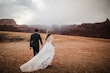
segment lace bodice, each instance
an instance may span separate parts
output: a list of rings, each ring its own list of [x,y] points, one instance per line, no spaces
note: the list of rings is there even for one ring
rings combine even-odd
[[[54,42],[54,39],[52,35],[51,35],[47,38],[46,42]]]

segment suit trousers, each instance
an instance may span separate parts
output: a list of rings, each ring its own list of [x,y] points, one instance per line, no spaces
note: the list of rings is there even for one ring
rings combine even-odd
[[[34,57],[39,51],[39,46],[35,47],[33,45],[33,49]]]

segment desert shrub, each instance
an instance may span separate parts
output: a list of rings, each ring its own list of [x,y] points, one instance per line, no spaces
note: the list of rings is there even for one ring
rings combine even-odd
[[[0,42],[4,42],[6,39],[7,34],[1,33],[0,34]]]
[[[9,36],[9,35],[4,33],[0,33],[0,42],[17,42],[25,40],[25,39],[18,36]]]

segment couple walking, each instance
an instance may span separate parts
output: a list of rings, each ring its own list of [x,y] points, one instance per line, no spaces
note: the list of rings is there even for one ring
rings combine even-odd
[[[30,46],[31,48],[29,49],[33,48],[34,57],[30,60],[24,64],[20,66],[20,70],[23,72],[29,72],[41,69],[43,69],[51,65],[52,61],[54,57],[55,49],[53,48],[55,48],[53,44],[54,39],[53,36],[52,36],[50,31],[47,32],[47,34],[46,39],[45,37],[46,42],[41,50],[39,52],[39,40],[42,46],[43,45],[41,37],[39,33],[38,34],[38,29],[35,29],[35,33],[32,34],[30,40]]]

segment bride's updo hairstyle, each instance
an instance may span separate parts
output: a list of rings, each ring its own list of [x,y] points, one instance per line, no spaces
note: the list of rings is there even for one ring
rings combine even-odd
[[[47,38],[51,35],[51,31],[49,30],[47,30],[47,35],[45,40],[47,40]]]

